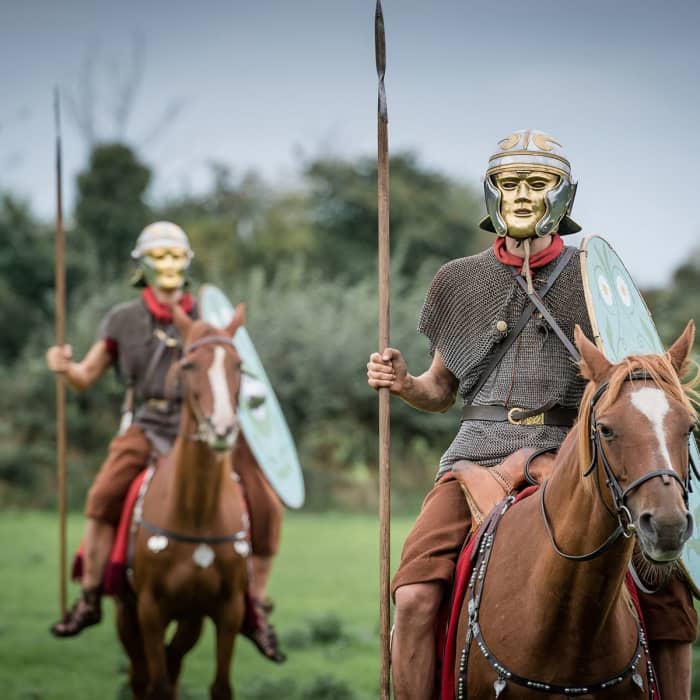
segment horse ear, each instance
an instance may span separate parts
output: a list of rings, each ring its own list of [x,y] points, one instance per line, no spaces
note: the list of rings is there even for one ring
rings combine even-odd
[[[582,376],[587,379],[599,383],[608,373],[612,365],[605,356],[586,336],[577,323],[574,334],[576,345],[581,355],[580,368]]]
[[[174,304],[171,308],[173,317],[173,323],[183,339],[187,337],[190,328],[193,322],[191,318],[187,314],[178,304]]]
[[[235,307],[234,316],[225,329],[226,334],[232,337],[240,326],[245,325],[245,305],[242,302]]]
[[[687,324],[682,334],[673,344],[666,353],[672,365],[680,377],[684,376],[688,368],[688,362],[693,345],[695,332],[694,320],[690,320]]]

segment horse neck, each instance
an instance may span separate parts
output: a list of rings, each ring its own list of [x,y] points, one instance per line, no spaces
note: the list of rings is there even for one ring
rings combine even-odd
[[[567,554],[577,555],[591,553],[604,542],[619,525],[605,508],[593,480],[598,478],[598,471],[584,478],[577,451],[578,430],[574,428],[562,445],[554,472],[547,485],[545,502],[547,515],[557,546]],[[595,609],[601,626],[617,605],[635,540],[621,537],[606,551],[588,562],[570,561],[558,555],[547,537],[544,547],[545,555],[542,560],[548,571],[547,578],[554,590],[570,591],[571,595],[580,597],[585,603],[578,608],[590,627],[591,610]]]
[[[197,431],[197,422],[188,407],[183,406],[179,436],[173,449],[172,491],[172,502],[171,517],[179,526],[192,529],[204,529],[216,519],[219,510],[218,505],[223,493],[225,484],[231,473],[230,453],[218,454],[202,441],[191,438]]]

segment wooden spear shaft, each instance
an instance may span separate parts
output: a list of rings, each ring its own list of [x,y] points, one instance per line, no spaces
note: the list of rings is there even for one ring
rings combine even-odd
[[[389,195],[388,125],[388,118],[384,79],[386,63],[385,34],[381,1],[377,0],[375,15],[375,53],[378,78],[378,300],[378,336],[380,353],[390,345],[390,268]],[[390,394],[388,388],[380,388],[379,393],[379,508],[380,544],[380,700],[390,700],[390,612],[389,608],[390,588],[389,580],[390,568]]]
[[[59,519],[60,595],[61,616],[65,615],[67,607],[66,501],[66,433],[65,410],[65,381],[62,374],[56,373],[56,412],[57,472]],[[56,224],[55,247],[55,323],[56,345],[63,346],[65,342],[65,270],[64,259],[65,241],[63,223],[62,194],[62,167],[60,121],[60,100],[57,88],[54,95],[54,107],[56,138]]]

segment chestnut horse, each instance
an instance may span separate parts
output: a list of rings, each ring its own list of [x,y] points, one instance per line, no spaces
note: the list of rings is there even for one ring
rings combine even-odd
[[[686,506],[689,463],[688,436],[695,424],[695,413],[680,382],[692,346],[694,331],[692,321],[666,354],[632,356],[615,366],[576,328],[576,341],[581,354],[581,372],[589,381],[582,400],[578,421],[562,444],[550,479],[533,495],[506,509],[493,538],[487,537],[480,542],[487,563],[471,579],[459,620],[454,676],[457,699],[490,700],[502,694],[509,700],[560,697],[612,700],[650,697],[651,669],[647,665],[647,646],[624,582],[636,540],[648,561],[668,566],[680,556],[682,547],[692,532],[692,519]]]
[[[174,700],[183,657],[200,637],[204,616],[212,619],[216,628],[216,675],[210,690],[211,700],[230,700],[233,696],[229,675],[235,639],[244,620],[249,546],[246,512],[239,484],[232,478],[231,451],[239,431],[237,400],[241,377],[241,360],[230,339],[245,317],[240,305],[227,329],[219,330],[201,321],[191,321],[181,310],[174,309],[174,322],[184,339],[183,358],[173,367],[167,380],[180,382],[184,396],[179,435],[171,452],[158,464],[142,504],[142,517],[133,547],[132,586],[134,595],[122,599],[117,606],[117,625],[120,638],[130,658],[130,685],[135,699]],[[166,629],[171,621],[177,621],[177,628],[169,644],[165,643]]]

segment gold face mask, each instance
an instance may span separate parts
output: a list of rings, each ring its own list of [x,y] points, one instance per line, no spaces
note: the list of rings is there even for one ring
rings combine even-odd
[[[545,215],[547,207],[546,198],[547,193],[559,184],[559,176],[543,170],[508,169],[492,176],[492,180],[500,192],[501,196],[500,213],[507,226],[507,235],[517,239],[523,239],[532,237],[536,235],[535,228],[536,223]]]
[[[185,271],[189,265],[189,259],[187,251],[183,248],[177,247],[169,247],[165,248],[155,248],[147,252],[142,259],[143,267],[148,283],[165,291],[170,291],[182,288],[185,283]]]

